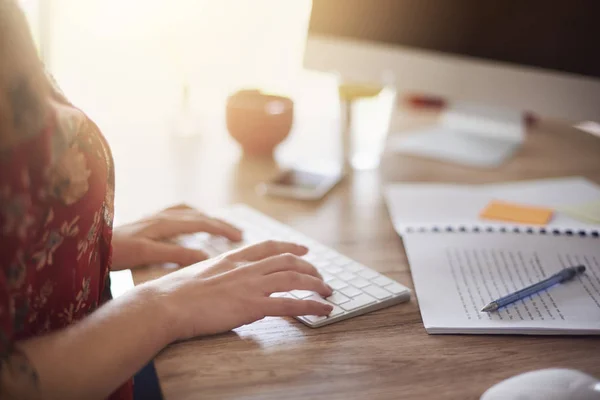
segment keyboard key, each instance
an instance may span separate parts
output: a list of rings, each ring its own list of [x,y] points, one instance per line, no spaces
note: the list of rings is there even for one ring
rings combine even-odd
[[[366,279],[370,280],[379,276],[381,275],[370,269],[364,269],[358,273],[358,275]]]
[[[312,253],[308,253],[307,255],[303,256],[304,259],[309,262],[317,261],[318,260],[318,256],[316,254]]]
[[[309,250],[309,254],[316,256],[318,256],[318,251],[317,253],[316,249],[319,245],[311,240],[307,239],[303,239],[301,244],[308,248]]]
[[[292,242],[298,244],[302,245],[305,240],[302,236],[297,235],[293,235],[292,240]]]
[[[369,285],[369,286],[362,288],[363,291],[373,296],[378,299],[384,299],[391,296],[391,293],[377,286],[373,285]]]
[[[394,281],[382,275],[377,278],[371,281],[374,283],[380,286],[385,286],[394,283]]]
[[[207,245],[202,245],[204,246],[200,246],[197,248],[201,249],[207,253],[210,257],[214,257],[220,254],[219,253],[219,252],[211,246]]]
[[[316,323],[327,319],[327,317],[325,316],[314,316],[310,315],[308,316],[304,316],[302,317],[312,323]]]
[[[344,267],[349,264],[352,263],[352,260],[350,260],[344,257],[339,257],[338,259],[334,260],[334,262],[337,266]]]
[[[290,293],[295,297],[299,299],[303,299],[310,296],[315,294],[315,292],[303,290],[292,290]]]
[[[383,287],[387,290],[394,294],[399,294],[407,290],[406,289],[406,288],[399,284],[395,282],[394,282],[391,284]]]
[[[313,295],[309,297],[304,299],[305,300],[310,300],[315,301],[335,307],[335,305],[324,299],[317,294],[313,294]]]
[[[349,287],[342,288],[340,291],[340,292],[349,297],[355,297],[363,293],[362,292],[362,291],[352,286],[347,286]]]
[[[335,291],[332,295],[325,299],[332,303],[339,305],[344,303],[348,301],[350,301],[350,299],[339,292]]]
[[[332,311],[329,315],[328,317],[334,317],[336,316],[344,313],[343,309],[335,305]]]
[[[347,281],[351,280],[357,277],[356,275],[350,272],[344,271],[344,272],[337,274],[338,278],[343,279],[341,280]]]
[[[357,278],[350,281],[348,282],[351,284],[359,288],[362,288],[371,284],[370,282],[362,278]]]
[[[327,282],[330,287],[335,290],[339,290],[347,286],[348,286],[348,284],[341,280],[337,279],[334,279],[328,282]]]
[[[311,251],[318,255],[320,257],[322,257],[322,254],[328,251],[328,249],[322,245],[316,244],[310,247]]]
[[[353,262],[343,268],[345,269],[346,271],[357,273],[355,272],[360,271],[365,268],[354,262]]]
[[[230,250],[230,246],[227,245],[229,244],[222,242],[218,242],[213,244],[213,247],[220,253],[226,252],[226,251]]]
[[[343,269],[337,266],[333,265],[330,264],[330,265],[324,267],[325,270],[332,274],[336,274],[340,273],[344,271]]]
[[[321,275],[324,281],[327,282],[331,281],[331,280],[335,279],[335,276],[329,274],[325,272],[321,272]]]
[[[361,294],[350,301],[340,305],[343,309],[347,311],[351,311],[356,309],[370,304],[376,301],[374,298],[366,294]]]

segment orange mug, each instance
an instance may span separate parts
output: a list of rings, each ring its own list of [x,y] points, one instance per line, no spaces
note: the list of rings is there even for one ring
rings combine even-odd
[[[275,149],[288,135],[292,126],[294,110],[294,105],[292,100],[286,97],[263,93],[258,90],[241,90],[228,97],[226,108],[226,122],[229,133],[241,146],[245,154],[253,156],[272,156]]]

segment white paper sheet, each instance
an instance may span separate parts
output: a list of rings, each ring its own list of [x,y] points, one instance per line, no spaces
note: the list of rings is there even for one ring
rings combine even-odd
[[[600,187],[581,177],[547,179],[480,185],[424,184],[393,183],[386,185],[384,192],[387,205],[396,231],[401,235],[411,230],[431,230],[436,229],[445,230],[449,228],[456,230],[463,228],[468,231],[476,229],[483,230],[490,228],[496,230],[502,229],[527,231],[528,227],[538,233],[542,228],[551,233],[555,230],[565,233],[579,234],[581,232],[592,233],[600,231],[600,225],[577,219],[573,216],[561,211],[562,207],[600,199]],[[545,227],[480,219],[479,214],[491,200],[502,200],[527,205],[549,207],[557,210],[549,223]]]
[[[600,239],[592,238],[486,233],[473,234],[439,233],[406,234],[403,239],[409,260],[419,305],[424,324],[428,333],[519,334],[600,334]],[[481,308],[493,300],[546,278],[565,267],[584,264],[587,269],[585,273],[576,277],[572,281],[558,285],[501,309],[495,313],[481,313]]]
[[[507,160],[520,147],[521,143],[516,141],[477,136],[444,126],[435,126],[416,131],[412,135],[389,138],[386,149],[391,152],[423,156],[440,160],[477,167],[497,167]]]
[[[514,154],[520,147],[524,141],[525,135],[525,129],[523,113],[518,110],[488,106],[475,103],[453,102],[451,106],[443,112],[438,124],[413,132],[409,135],[392,135],[389,139],[387,145],[388,151],[421,156],[470,166],[490,168],[499,166]]]

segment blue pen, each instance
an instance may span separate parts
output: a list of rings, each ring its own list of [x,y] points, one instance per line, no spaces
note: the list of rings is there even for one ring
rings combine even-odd
[[[532,295],[540,291],[545,290],[556,284],[565,282],[573,279],[576,275],[585,271],[585,266],[579,265],[580,266],[568,267],[553,275],[546,279],[496,300],[485,306],[481,311],[484,312],[492,312],[497,310],[502,307]]]

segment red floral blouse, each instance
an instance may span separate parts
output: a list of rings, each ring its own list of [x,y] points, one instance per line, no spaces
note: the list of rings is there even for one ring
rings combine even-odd
[[[44,129],[31,137],[23,138],[16,144],[0,150],[0,354],[7,352],[13,342],[60,329],[82,319],[111,297],[108,278],[110,270],[114,188],[114,175],[112,157],[108,146],[95,124],[82,112],[71,105],[56,91],[50,100],[53,112]],[[112,395],[109,399],[132,399],[131,379]]]

